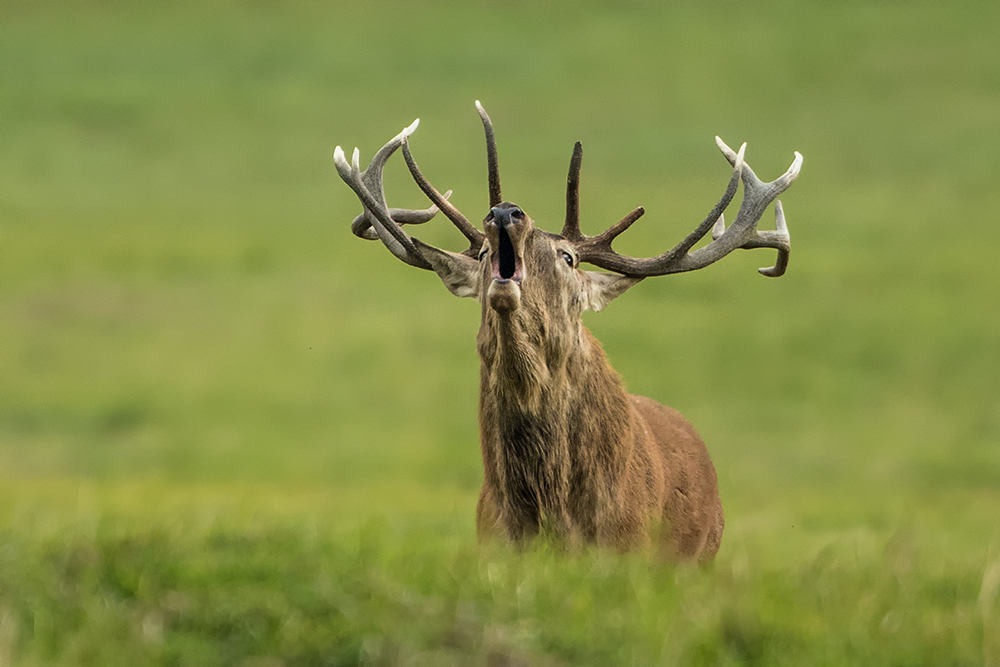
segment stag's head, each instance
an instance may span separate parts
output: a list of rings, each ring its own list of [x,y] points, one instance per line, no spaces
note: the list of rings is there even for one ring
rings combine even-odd
[[[516,204],[504,201],[492,207],[483,221],[484,238],[475,264],[447,255],[442,255],[423,243],[419,246],[454,293],[464,296],[474,296],[500,318],[525,308],[537,317],[539,310],[551,315],[553,319],[577,319],[585,309],[600,310],[609,300],[640,280],[622,275],[585,271],[579,268],[578,251],[569,239],[538,229],[530,216]],[[453,289],[460,283],[462,290]]]
[[[516,313],[547,323],[577,321],[585,309],[598,311],[642,278],[702,269],[737,248],[777,248],[779,257],[774,267],[759,269],[762,274],[774,277],[782,275],[788,264],[789,238],[780,202],[776,202],[776,231],[757,231],[757,224],[765,208],[796,179],[803,159],[799,153],[784,175],[771,183],[762,183],[744,161],[745,143],[737,153],[716,137],[717,145],[734,168],[725,193],[702,223],[671,250],[651,258],[634,258],[620,255],[611,248],[612,241],[645,213],[640,206],[598,236],[584,236],[579,227],[579,180],[583,149],[578,141],[571,160],[566,195],[566,218],[560,235],[540,230],[521,206],[502,200],[495,138],[490,118],[477,100],[487,139],[490,207],[480,232],[448,200],[450,191],[442,195],[423,177],[409,150],[408,139],[418,125],[417,120],[378,151],[366,171],[361,172],[357,148],[349,165],[339,145],[334,153],[339,174],[361,199],[365,210],[351,225],[355,234],[366,239],[380,239],[392,253],[407,264],[435,271],[454,295],[477,298],[483,305],[484,317],[509,317]],[[389,156],[401,146],[413,179],[434,204],[427,210],[390,209],[386,206],[382,184],[382,169]],[[432,218],[440,209],[469,240],[469,248],[459,254],[427,245],[401,231],[402,224],[420,224]],[[734,223],[727,229],[722,215],[743,180],[744,197]],[[711,229],[713,240],[707,246],[692,249]],[[610,272],[584,271],[579,264],[588,263]]]

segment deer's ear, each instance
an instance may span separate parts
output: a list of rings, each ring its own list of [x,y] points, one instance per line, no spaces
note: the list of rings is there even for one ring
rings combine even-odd
[[[465,255],[454,253],[433,247],[413,238],[413,242],[424,258],[430,263],[437,274],[451,293],[460,297],[479,298],[480,270],[479,262]]]
[[[643,279],[642,277],[630,277],[617,274],[588,271],[583,271],[585,278],[585,308],[596,312],[600,311],[609,304],[612,300]]]

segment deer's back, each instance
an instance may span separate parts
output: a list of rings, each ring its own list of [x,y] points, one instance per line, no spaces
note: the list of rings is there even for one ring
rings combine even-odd
[[[710,560],[715,556],[720,544],[724,521],[715,470],[706,447],[692,425],[676,410],[645,397],[629,395],[630,400],[648,429],[640,438],[650,448],[650,455],[659,464],[663,481],[661,502],[668,549],[683,558]]]

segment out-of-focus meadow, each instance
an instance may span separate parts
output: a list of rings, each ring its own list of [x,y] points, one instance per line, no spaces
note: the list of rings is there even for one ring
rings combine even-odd
[[[1,1],[0,6],[0,664],[506,665],[621,664],[1000,664],[1000,50],[995,46],[1000,7],[992,3],[312,2],[98,3]],[[477,436],[476,303],[451,297],[433,274],[410,268],[348,231],[360,207],[333,167],[333,146],[361,147],[363,160],[418,115],[423,121],[411,144],[425,174],[475,221],[486,211],[485,159],[474,99],[482,100],[497,127],[505,194],[553,232],[561,225],[566,170],[573,140],[586,146],[582,193],[584,230],[594,234],[640,203],[648,213],[615,247],[634,256],[663,252],[703,219],[731,173],[712,140],[749,141],[747,160],[763,178],[779,176],[797,149],[806,157],[801,177],[783,199],[793,239],[791,270],[778,281],[756,275],[773,251],[739,252],[701,273],[647,280],[588,322],[632,390],[670,404],[694,421],[712,451],[728,518],[722,549],[713,567],[674,569],[597,550],[568,558],[543,547],[524,553],[476,549],[473,510],[481,474]],[[390,206],[424,207],[423,198],[396,157],[386,173]],[[443,217],[412,233],[456,251],[462,239]]]

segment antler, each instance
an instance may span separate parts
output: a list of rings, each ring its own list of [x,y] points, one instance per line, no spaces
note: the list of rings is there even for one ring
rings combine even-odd
[[[745,142],[737,153],[733,151],[717,136],[717,145],[735,169],[722,197],[702,223],[675,247],[659,256],[651,258],[634,258],[620,255],[611,248],[611,243],[645,212],[641,206],[597,237],[584,236],[579,229],[578,196],[580,166],[582,161],[582,146],[577,142],[571,162],[567,192],[567,216],[562,236],[574,243],[581,260],[611,271],[633,276],[658,276],[701,269],[717,261],[737,248],[747,249],[767,247],[778,249],[778,258],[774,267],[758,269],[761,274],[771,277],[781,276],[787,268],[790,249],[790,240],[780,201],[776,203],[776,231],[757,231],[757,224],[766,207],[788,188],[799,174],[803,158],[797,151],[792,164],[782,177],[768,183],[761,182],[744,160]],[[735,195],[741,177],[744,184],[743,200],[735,221],[729,229],[725,228],[723,213]],[[713,243],[692,252],[691,248],[712,229]]]
[[[476,99],[475,104],[481,118],[485,131],[487,146],[488,178],[489,187],[490,207],[493,208],[502,202],[501,190],[499,176],[498,158],[494,132],[490,118],[480,102]]]
[[[411,238],[400,228],[401,224],[421,224],[428,221],[441,209],[470,241],[470,249],[463,254],[476,256],[484,238],[448,200],[451,190],[442,195],[428,183],[419,171],[409,152],[407,139],[415,131],[419,124],[417,119],[382,147],[372,159],[367,169],[360,171],[359,150],[355,148],[350,165],[340,145],[335,148],[334,158],[339,175],[355,192],[364,206],[364,211],[352,222],[352,230],[357,236],[367,239],[380,239],[390,252],[409,265],[432,271],[432,265],[419,253]],[[424,210],[387,208],[384,193],[382,175],[385,162],[401,145],[409,168],[418,185],[432,201],[434,205]]]

